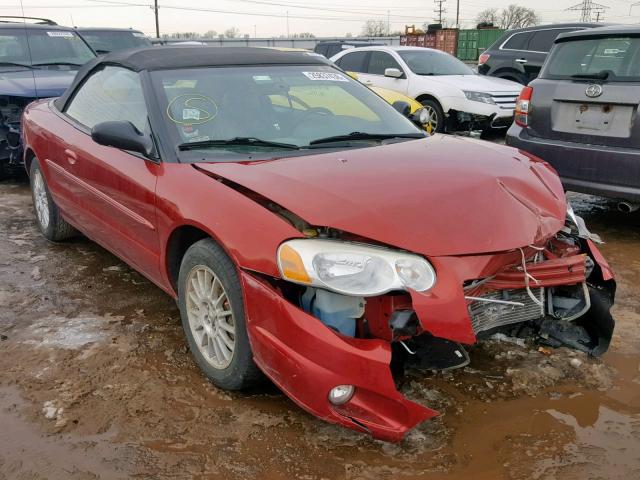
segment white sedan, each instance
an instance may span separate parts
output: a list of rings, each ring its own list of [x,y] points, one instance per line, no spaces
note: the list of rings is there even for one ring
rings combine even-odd
[[[331,58],[344,71],[357,72],[359,81],[367,85],[395,90],[419,101],[430,114],[432,130],[440,132],[447,130],[484,130],[490,128],[507,128],[512,122],[515,104],[522,87],[519,83],[503,79],[479,75],[461,61],[449,54],[438,50],[419,47],[398,47],[377,46],[371,47],[354,48],[342,51]]]

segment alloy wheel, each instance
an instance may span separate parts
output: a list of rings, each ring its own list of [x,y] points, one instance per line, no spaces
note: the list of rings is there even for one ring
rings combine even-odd
[[[47,192],[46,193],[46,188],[42,174],[39,169],[36,169],[34,173],[33,184],[33,188],[34,206],[38,220],[42,228],[46,230],[49,224],[50,219],[50,215]]]
[[[233,358],[236,341],[236,331],[234,315],[226,292],[220,280],[209,267],[202,265],[197,265],[189,273],[186,286],[186,309],[190,328],[199,350],[205,359],[212,367],[222,370],[229,366]]]

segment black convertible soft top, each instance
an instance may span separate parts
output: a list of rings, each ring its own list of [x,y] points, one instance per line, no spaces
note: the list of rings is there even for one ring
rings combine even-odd
[[[72,93],[78,85],[82,83],[87,75],[103,65],[116,65],[135,71],[146,71],[205,67],[265,65],[325,65],[331,63],[325,58],[310,52],[288,51],[283,51],[267,48],[237,47],[181,46],[146,47],[116,51],[95,59],[85,64],[78,72],[74,80],[62,96],[55,100],[55,106],[62,111]]]

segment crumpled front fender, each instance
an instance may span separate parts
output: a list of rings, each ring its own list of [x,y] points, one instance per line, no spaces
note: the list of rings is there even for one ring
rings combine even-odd
[[[315,318],[287,301],[268,283],[246,272],[240,272],[245,298],[245,309],[248,333],[256,363],[273,382],[301,407],[324,420],[368,433],[376,438],[391,441],[400,441],[406,432],[422,421],[437,416],[438,412],[409,401],[397,391],[390,370],[391,352],[389,343],[381,340],[344,337],[332,331]],[[353,385],[357,388],[354,397],[346,405],[335,407],[327,399],[331,388],[343,384]]]

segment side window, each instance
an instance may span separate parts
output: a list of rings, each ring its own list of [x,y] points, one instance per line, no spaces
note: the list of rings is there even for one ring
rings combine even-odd
[[[534,32],[524,32],[520,33],[517,33],[510,37],[507,41],[502,47],[502,49],[521,50],[528,50],[529,41]]]
[[[347,71],[362,73],[365,73],[365,60],[369,52],[363,51],[355,51],[355,52],[347,54],[341,57],[339,66],[344,70]]]
[[[553,29],[549,30],[541,30],[534,33],[529,43],[528,50],[540,52],[547,52],[550,50],[554,40],[561,34],[573,30],[571,29]]]
[[[317,53],[323,55],[328,58],[327,55],[328,46],[326,44],[324,45],[320,45],[316,46],[315,51],[314,49],[315,53]]]
[[[373,51],[370,57],[368,68],[368,73],[378,75],[384,75],[386,68],[396,68],[403,71],[397,61],[389,54],[385,52]]]
[[[147,124],[147,111],[143,95],[139,74],[126,69],[117,67],[107,67],[91,75],[77,90],[65,112],[69,116],[90,129],[99,123],[107,121],[128,120],[140,131],[145,131]]]

